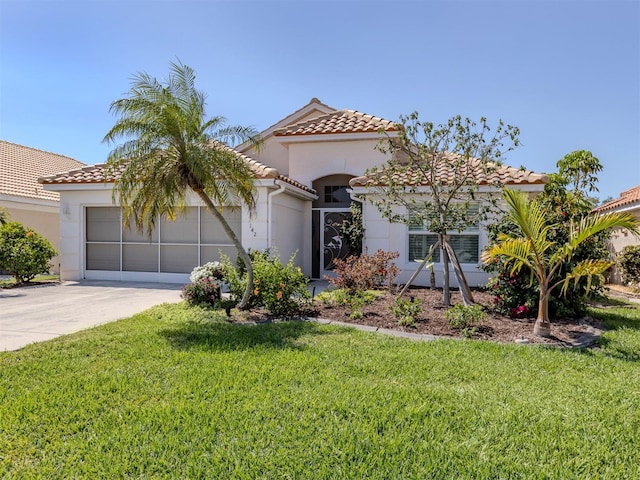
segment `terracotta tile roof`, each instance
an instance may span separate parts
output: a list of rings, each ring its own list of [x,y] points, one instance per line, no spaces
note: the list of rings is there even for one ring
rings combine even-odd
[[[496,183],[500,183],[504,185],[519,185],[546,184],[548,180],[548,176],[544,174],[540,174],[521,168],[516,168],[505,165],[498,166],[495,170],[488,174],[483,173],[480,167],[480,162],[476,161],[475,167],[476,171],[474,175],[480,185],[484,185]],[[367,175],[354,178],[349,182],[352,187],[360,187],[380,185],[385,185],[388,181],[388,175],[383,171],[376,174]],[[456,173],[448,162],[443,162],[438,165],[436,176],[443,184],[451,183],[454,178]],[[409,171],[404,173],[400,178],[394,178],[394,182],[402,182],[408,185],[417,185],[420,181],[416,174]],[[427,185],[427,182],[422,181],[422,185]]]
[[[263,137],[265,132],[267,132],[283,122],[301,115],[307,110],[314,107],[318,106],[326,110],[336,111],[336,109],[324,103],[314,96],[307,104],[301,107],[297,110],[286,117],[276,122],[270,126],[266,128],[263,132]],[[318,108],[314,108],[315,111],[322,113]]]
[[[98,165],[88,166],[53,175],[39,178],[39,182],[43,184],[53,185],[60,184],[80,184],[113,183],[118,178],[124,166],[119,171],[107,173],[107,169],[106,164],[96,164]],[[315,194],[314,190],[288,177],[279,174],[278,170],[267,165],[263,164],[248,156],[237,152],[229,147],[225,147],[235,153],[246,162],[254,173],[256,178],[263,179],[273,178],[283,181],[303,190]]]
[[[83,166],[83,163],[69,157],[0,140],[0,194],[52,201],[59,201],[59,193],[44,190],[38,182],[40,176],[47,175]]]
[[[621,207],[636,203],[640,206],[640,185],[627,190],[622,192],[619,198],[606,203],[593,210],[598,212],[605,211],[614,210]]]
[[[398,127],[394,122],[377,117],[352,110],[341,110],[330,113],[305,121],[284,127],[273,132],[275,136],[316,135],[321,134],[360,133],[374,133],[382,129],[386,131],[397,131]]]

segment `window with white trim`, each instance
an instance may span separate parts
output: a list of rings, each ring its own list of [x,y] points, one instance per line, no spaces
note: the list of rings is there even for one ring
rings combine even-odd
[[[449,241],[457,255],[460,263],[468,263],[477,264],[479,261],[479,242],[480,226],[479,221],[460,232],[454,231],[449,233]],[[420,262],[427,256],[432,245],[436,244],[438,239],[438,234],[429,231],[426,226],[427,221],[410,223],[408,229],[409,233],[408,258],[408,262]],[[467,211],[469,216],[477,216],[479,209],[479,204],[470,204]],[[441,263],[441,253],[440,248],[434,250],[432,260],[435,263]]]

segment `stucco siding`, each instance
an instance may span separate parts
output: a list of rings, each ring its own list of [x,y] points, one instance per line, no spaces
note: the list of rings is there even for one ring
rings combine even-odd
[[[289,145],[289,160],[290,164],[289,175],[309,187],[315,179],[334,174],[346,174],[354,176],[362,175],[369,167],[383,164],[385,160],[384,155],[374,149],[377,141],[370,139],[365,140],[358,140],[326,142],[315,142],[293,143]]]
[[[289,172],[288,159],[289,153],[285,147],[276,141],[274,137],[269,137],[261,147],[259,152],[252,150],[247,151],[246,153],[257,161],[261,163],[277,169],[280,174],[286,176],[291,176]]]
[[[279,195],[273,198],[272,212],[273,216],[271,225],[272,231],[271,246],[276,248],[283,263],[286,263],[294,253],[296,254],[295,261],[296,265],[301,267],[306,274],[309,274],[305,264],[306,257],[305,244],[306,231],[310,228],[310,222],[306,221],[306,211],[305,204],[309,203],[289,196]]]
[[[397,278],[398,283],[406,283],[421,263],[409,261],[409,231],[408,226],[402,223],[389,223],[380,212],[370,201],[365,201],[363,209],[363,216],[366,226],[364,247],[370,255],[379,249],[392,252],[398,252],[399,256],[395,262],[401,271]],[[466,279],[470,286],[485,286],[490,276],[480,269],[480,262],[476,263],[461,263]],[[429,269],[424,269],[414,281],[414,285],[426,286],[430,284],[430,273]],[[436,262],[433,266],[436,278],[436,286],[441,287],[443,283],[443,266],[442,262]],[[483,250],[487,244],[488,239],[484,228],[479,228],[478,239],[479,253]],[[452,267],[450,267],[450,279],[452,287],[458,286]]]

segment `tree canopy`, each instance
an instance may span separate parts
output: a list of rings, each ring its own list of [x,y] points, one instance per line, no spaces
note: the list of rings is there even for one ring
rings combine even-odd
[[[380,194],[372,200],[384,217],[391,221],[413,225],[424,225],[425,229],[438,235],[443,264],[444,304],[449,306],[449,253],[446,247],[447,235],[452,232],[460,232],[484,219],[493,204],[491,190],[501,190],[502,185],[494,173],[500,168],[503,155],[519,145],[519,128],[501,122],[493,129],[484,117],[478,123],[458,115],[439,125],[421,121],[416,111],[409,115],[400,117],[400,134],[396,137],[383,132],[385,136],[378,144],[378,150],[390,157],[383,166],[370,169],[367,173],[371,179],[369,185],[371,190]],[[482,186],[490,187],[480,193]]]
[[[132,217],[137,228],[151,231],[161,215],[173,219],[186,207],[188,194],[191,190],[199,197],[221,224],[249,270],[249,284],[239,307],[245,307],[252,287],[253,275],[249,256],[221,212],[220,207],[244,205],[250,210],[254,209],[254,174],[249,164],[229,146],[248,140],[258,147],[261,142],[257,133],[252,127],[229,126],[223,116],[206,117],[206,95],[195,88],[195,73],[191,68],[179,62],[171,64],[168,78],[164,83],[144,72],[134,76],[128,96],[112,103],[110,109],[119,119],[104,137],[104,142],[116,145],[108,157],[108,172],[116,179],[113,194],[123,208],[126,225]]]
[[[582,217],[580,221],[572,224],[565,242],[554,241],[552,233],[559,225],[548,223],[548,213],[539,198],[530,200],[526,193],[505,188],[504,197],[508,207],[507,216],[517,230],[513,234],[501,233],[498,237],[498,241],[483,253],[483,261],[488,262],[496,259],[511,267],[511,273],[517,273],[525,267],[537,282],[539,290],[538,314],[534,328],[534,335],[550,336],[549,303],[550,295],[555,288],[561,286],[564,293],[572,284],[577,285],[580,279],[587,278],[587,292],[594,277],[599,277],[611,266],[611,262],[601,259],[586,258],[575,265],[562,277],[557,278],[556,274],[565,264],[569,263],[582,244],[594,236],[613,228],[625,228],[637,235],[639,232],[637,219],[628,213],[614,212],[602,215],[593,214]]]

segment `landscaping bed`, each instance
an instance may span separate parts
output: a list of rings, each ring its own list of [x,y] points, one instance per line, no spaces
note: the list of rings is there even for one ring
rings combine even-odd
[[[422,302],[422,312],[417,317],[413,326],[401,326],[391,311],[397,292],[384,291],[370,304],[364,306],[362,318],[354,319],[350,317],[351,310],[349,306],[329,305],[316,301],[309,316],[341,322],[368,326],[381,329],[458,338],[472,338],[504,343],[519,342],[566,346],[591,346],[603,328],[599,322],[590,318],[564,320],[560,319],[551,320],[551,338],[536,337],[532,334],[535,319],[520,319],[498,314],[492,311],[493,296],[484,290],[473,290],[474,301],[482,306],[486,313],[485,318],[473,326],[472,334],[461,329],[452,328],[445,314],[447,310],[442,303],[442,289],[433,289],[416,287],[404,294]],[[253,310],[243,319],[258,322],[272,320],[263,310]],[[462,297],[458,290],[451,290],[451,305],[462,304]]]

